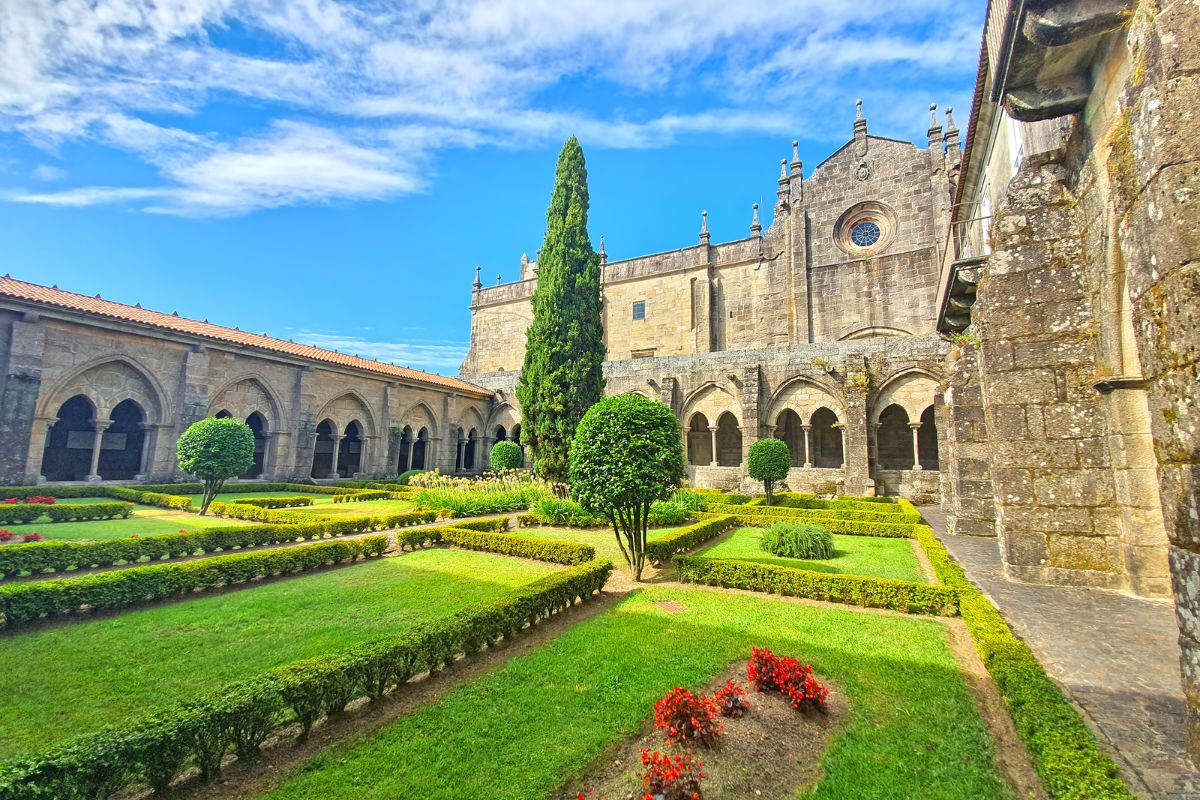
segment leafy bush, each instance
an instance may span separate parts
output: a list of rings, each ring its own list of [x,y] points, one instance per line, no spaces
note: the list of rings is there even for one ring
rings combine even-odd
[[[641,750],[641,759],[646,771],[643,776],[644,797],[660,800],[697,800],[700,796],[700,781],[707,776],[700,770],[702,763],[688,753],[672,756],[655,751]]]
[[[63,504],[44,508],[44,512],[49,518],[51,522],[60,522],[94,520],[117,518],[129,518],[134,508],[133,504],[124,502],[108,502],[106,503],[72,504]]]
[[[651,505],[647,524],[652,527],[660,527],[681,524],[686,521],[689,515],[689,511],[683,504],[668,500],[666,501],[657,501]]]
[[[554,495],[547,483],[526,473],[516,472],[504,472],[476,478],[459,478],[431,473],[416,476],[412,485],[419,487],[412,494],[413,501],[422,508],[444,510],[454,517],[466,517],[522,510],[527,509],[540,500]]]
[[[48,508],[40,505],[14,504],[0,504],[0,524],[19,524],[31,522],[42,517]]]
[[[524,466],[524,452],[518,443],[507,440],[500,440],[493,445],[490,456],[492,468],[499,470],[515,470]]]
[[[23,498],[14,496],[3,500],[1,504],[8,505],[16,505],[22,503],[36,505],[54,505],[57,499],[53,496],[39,495],[34,495]]]
[[[201,478],[204,486],[200,514],[204,515],[212,501],[226,480],[246,472],[253,466],[255,441],[253,432],[245,422],[231,418],[208,418],[193,423],[180,438],[177,444],[177,452],[180,469]]]
[[[761,537],[760,544],[762,549],[777,556],[801,559],[828,559],[834,557],[835,553],[832,536],[829,530],[819,525],[807,523],[776,522],[765,530]]]
[[[240,504],[272,509],[307,506],[313,505],[313,498],[304,496],[292,496],[288,497],[258,498],[256,497],[246,498],[239,498],[238,503]]]
[[[765,438],[754,442],[749,449],[747,459],[748,474],[752,479],[763,481],[767,505],[771,505],[774,483],[786,478],[791,465],[791,453],[786,443],[776,438]]]
[[[415,476],[428,472],[429,470],[420,469],[406,470],[398,476],[395,482],[400,485],[409,485],[411,480]]]
[[[44,537],[41,533],[35,532],[30,532],[22,534],[22,543],[34,543],[43,541]]]
[[[0,542],[8,542],[15,538],[15,536],[10,530],[4,529],[0,531]],[[0,551],[0,555],[1,557],[5,551]]]
[[[613,527],[625,559],[632,569],[636,580],[640,580],[646,560],[647,532],[651,505],[679,486],[685,474],[682,445],[678,421],[666,405],[635,394],[603,398],[588,410],[576,429],[569,456],[572,495],[589,513],[606,518]]]
[[[318,568],[348,560],[381,555],[387,547],[387,537],[380,535],[354,540],[320,543],[270,551],[214,557],[187,563],[146,566],[80,577],[0,586],[0,611],[3,615],[3,627],[10,630],[33,623],[42,618],[71,613],[84,608],[94,611],[117,609],[146,602],[166,599],[265,577]]]
[[[656,729],[664,731],[669,744],[714,746],[723,734],[723,725],[719,718],[716,702],[703,693],[695,694],[681,687],[675,687],[654,705]]]
[[[136,489],[128,487],[111,486],[105,488],[105,492],[108,496],[118,499],[175,510],[191,510],[191,501],[190,497],[175,495],[147,490],[146,488]],[[197,484],[197,491],[203,491],[203,487]]]
[[[513,638],[524,628],[594,595],[603,587],[613,568],[610,561],[594,561],[557,572],[497,599],[405,633],[365,642],[321,658],[294,663],[168,708],[143,720],[90,733],[43,753],[0,768],[0,783],[6,800],[26,800],[106,798],[140,782],[164,792],[177,774],[195,768],[203,781],[216,778],[225,754],[231,750],[240,758],[252,758],[268,735],[299,722],[302,738],[322,716],[339,713],[349,702],[362,696],[374,700],[417,675],[452,664],[459,655],[472,654],[502,638]]]
[[[567,498],[548,497],[539,500],[530,507],[531,514],[536,517],[538,521],[544,524],[572,527],[591,527],[605,524],[605,520],[591,516],[578,502]]]
[[[789,699],[793,709],[799,710],[807,708],[825,711],[829,690],[813,677],[811,665],[801,663],[795,658],[774,655],[768,648],[753,648],[747,668],[747,679],[757,691],[778,691]]]
[[[362,502],[375,500],[388,499],[392,493],[385,490],[359,490],[335,494],[332,499],[332,503]]]
[[[679,489],[671,493],[668,500],[683,507],[690,513],[695,513],[703,510],[705,501],[704,497],[696,491],[687,489]]]
[[[730,679],[726,684],[716,690],[713,697],[719,714],[726,717],[741,717],[750,707],[746,691]]]
[[[906,613],[954,616],[959,613],[959,593],[954,589],[944,586],[898,580],[826,573],[736,560],[713,559],[695,556],[679,556],[674,559],[680,581],[786,595],[874,608],[888,608]]]
[[[646,557],[651,563],[660,564],[669,561],[675,554],[688,551],[730,529],[738,522],[735,516],[720,516],[697,523],[651,541],[646,544]]]

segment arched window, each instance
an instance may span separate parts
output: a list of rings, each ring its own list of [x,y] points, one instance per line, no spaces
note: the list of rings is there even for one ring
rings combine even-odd
[[[918,431],[918,450],[921,467],[926,470],[940,470],[938,454],[938,438],[934,407],[931,405],[924,410],[921,416],[921,425]]]
[[[413,444],[412,465],[411,469],[427,469],[427,455],[429,443],[429,430],[423,426],[419,431]]]
[[[466,443],[463,450],[463,470],[470,471],[475,469],[476,461],[476,455],[478,436],[477,429],[473,428],[468,432]]]
[[[232,418],[232,413],[227,409],[222,409],[213,416],[218,419],[228,418]]]
[[[494,441],[501,441],[507,439],[507,431],[503,425],[499,425],[495,428],[494,435]]]
[[[360,470],[363,441],[362,437],[363,433],[361,424],[356,420],[350,422],[346,427],[345,434],[340,444],[338,451],[337,476],[344,478],[350,478]]]
[[[709,429],[709,422],[704,414],[698,412],[692,415],[687,433],[688,464],[706,467],[713,462],[712,451],[712,438]]]
[[[396,471],[399,475],[412,468],[411,463],[415,443],[412,428],[406,424],[402,430],[400,436],[397,449],[397,460]]]
[[[267,423],[262,414],[256,411],[251,414],[245,421],[252,431],[255,441],[253,466],[239,477],[251,479],[260,477],[265,469],[265,462],[267,441]]]
[[[806,461],[805,444],[803,424],[799,415],[793,409],[786,409],[779,415],[775,432],[775,436],[786,443],[790,451],[791,467],[802,467]]]
[[[62,404],[57,413],[57,420],[51,427],[47,435],[43,457],[41,474],[49,481],[80,481],[85,479],[90,471],[94,432],[95,407],[85,395],[76,395]]]
[[[326,478],[332,476],[334,469],[333,460],[336,441],[336,427],[331,420],[325,419],[317,427],[317,434],[314,447],[312,468],[310,473],[312,478]]]
[[[911,470],[914,465],[913,438],[909,423],[909,417],[905,409],[898,404],[891,404],[881,412],[876,432],[876,447],[878,468],[885,470]]]
[[[731,412],[723,412],[717,420],[717,463],[721,466],[736,466],[742,464],[742,435],[737,420]]]
[[[810,435],[813,450],[811,463],[817,468],[842,468],[844,460],[842,433],[836,414],[828,408],[822,407],[813,413],[810,423],[811,427]]]
[[[119,403],[110,414],[111,423],[103,435],[97,473],[104,480],[131,480],[141,471],[145,436],[143,425],[145,416],[140,405],[131,399],[126,399]]]

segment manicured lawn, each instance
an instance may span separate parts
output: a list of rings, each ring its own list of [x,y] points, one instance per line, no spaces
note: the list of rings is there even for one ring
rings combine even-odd
[[[596,549],[597,557],[610,559],[619,568],[623,568],[625,563],[612,529],[591,529],[540,527],[522,528],[518,533],[530,537],[561,541],[568,541],[589,544]],[[679,529],[678,527],[652,529],[648,531],[648,540],[653,540]]]
[[[205,528],[242,525],[251,523],[209,516],[201,517],[194,513],[137,505],[134,509],[130,518],[73,522],[52,523],[45,521],[6,526],[17,535],[35,531],[42,534],[47,540],[77,541],[124,538],[134,535],[144,536],[192,531]],[[107,502],[115,502],[110,499],[103,499]],[[97,499],[90,502],[101,502]]]
[[[993,767],[991,741],[946,641],[941,622],[795,605],[771,599],[669,587],[652,587],[638,591],[611,610],[578,625],[545,646],[423,708],[372,736],[362,736],[326,750],[293,774],[279,778],[269,800],[389,800],[393,798],[523,800],[576,795],[575,777],[612,742],[638,729],[659,697],[673,686],[702,687],[730,663],[747,657],[751,645],[766,645],[781,653],[799,656],[849,696],[849,725],[823,755],[824,778],[808,797],[824,800],[962,800],[1007,800],[1016,796]],[[654,604],[667,599],[684,604],[686,612],[670,613]]]
[[[374,636],[404,630],[482,602],[550,573],[553,566],[467,551],[434,549],[368,562],[310,576],[291,578],[253,588],[125,613],[109,619],[75,623],[0,638],[4,667],[0,672],[0,758],[41,749],[71,735],[128,718],[283,663],[319,655]]]
[[[836,557],[825,560],[809,560],[778,557],[760,548],[760,540],[763,528],[740,528],[730,534],[727,538],[695,554],[711,558],[734,559],[833,573],[859,575],[912,581],[924,583],[928,582],[921,570],[909,540],[905,539],[833,534]]]

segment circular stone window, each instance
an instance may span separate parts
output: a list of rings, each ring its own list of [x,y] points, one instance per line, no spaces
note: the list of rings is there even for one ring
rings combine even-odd
[[[835,226],[834,239],[837,245],[847,254],[858,257],[878,252],[890,242],[895,230],[895,214],[890,208],[881,203],[870,201],[852,207],[842,214]]]

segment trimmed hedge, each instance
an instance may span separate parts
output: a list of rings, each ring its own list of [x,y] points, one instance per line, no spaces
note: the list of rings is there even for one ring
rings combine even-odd
[[[138,567],[95,575],[0,586],[0,613],[4,617],[0,628],[13,629],[28,625],[43,618],[72,613],[85,608],[94,611],[117,609],[147,602],[185,596],[191,593],[282,574],[315,569],[331,564],[381,555],[388,546],[387,536],[379,535],[355,540],[319,543],[291,548],[214,557],[183,564],[169,564]]]
[[[911,525],[921,522],[920,513],[906,514],[898,511],[894,513],[879,513],[850,508],[812,508],[782,505],[768,506],[753,504],[740,505],[706,502],[704,508],[708,511],[716,513],[739,514],[755,514],[816,521],[827,519],[838,519],[891,524],[902,523]]]
[[[781,521],[811,521],[816,522],[834,533],[883,537],[890,538],[912,538],[917,525],[913,523],[890,523],[849,520],[836,517],[812,517],[804,510],[796,509],[730,507],[722,513],[714,512],[701,513],[701,517],[712,518],[731,514],[737,517],[740,523],[749,527],[763,527],[771,523]]]
[[[391,492],[384,490],[362,490],[345,493],[339,493],[334,495],[332,499],[333,503],[358,502],[385,499],[389,499]]]
[[[224,754],[232,751],[241,759],[253,758],[269,735],[282,728],[299,722],[302,740],[321,717],[340,713],[352,701],[363,696],[374,701],[418,675],[451,665],[459,655],[471,655],[503,638],[513,639],[519,631],[592,596],[603,588],[613,568],[610,561],[593,561],[552,574],[495,600],[401,634],[365,642],[324,657],[293,663],[169,709],[136,723],[106,728],[5,768],[0,774],[0,796],[8,800],[102,800],[132,786],[145,785],[164,792],[177,774],[195,767],[204,781],[217,777]]]
[[[398,547],[416,549],[443,543],[467,549],[570,565],[583,563],[595,559],[596,555],[593,546],[579,543],[540,539],[512,534],[469,529],[459,525],[447,525],[397,533],[396,542]],[[507,518],[501,518],[506,524]]]
[[[290,497],[255,497],[239,499],[238,503],[244,505],[250,505],[262,508],[274,509],[305,506],[311,506],[314,502],[311,497],[301,496],[292,496]]]
[[[674,555],[688,551],[730,529],[738,523],[737,516],[725,515],[690,525],[658,539],[646,541],[646,557],[652,564],[661,564],[672,559]]]
[[[743,561],[683,556],[675,559],[680,581],[750,590],[874,608],[887,608],[907,613],[953,616],[959,614],[959,592],[952,588],[907,581],[835,574]]]
[[[32,522],[40,518],[45,514],[45,510],[54,506],[23,504],[10,505],[0,504],[0,525],[21,524]]]
[[[129,518],[134,508],[134,504],[125,502],[107,502],[105,503],[67,504],[44,506],[44,512],[49,518],[51,522],[60,522],[98,520],[117,518]]]
[[[114,486],[104,488],[104,493],[108,496],[122,500],[176,510],[191,510],[191,501],[189,497],[174,495],[148,490],[144,488],[138,489]]]
[[[49,494],[59,499],[89,497],[98,497],[107,496],[106,487],[89,485],[85,486],[57,486],[53,487],[44,486],[6,486],[0,487],[0,500],[16,497],[23,499],[30,497]]]
[[[928,526],[916,526],[915,537],[924,550],[938,578],[960,596],[960,613],[982,659],[998,688],[1020,737],[1031,755],[1034,768],[1047,792],[1057,800],[1132,800],[1135,796],[1127,788],[1114,761],[1099,747],[1094,734],[1056,683],[1051,680],[1028,647],[1015,636],[997,609],[969,580]]]

